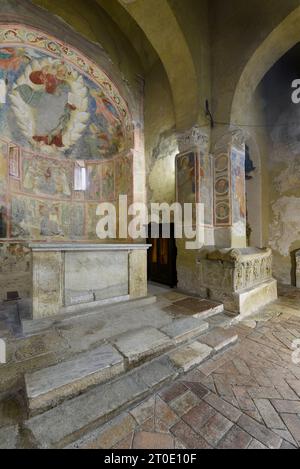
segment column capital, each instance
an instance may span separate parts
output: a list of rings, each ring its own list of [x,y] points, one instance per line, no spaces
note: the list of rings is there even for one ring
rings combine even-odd
[[[184,132],[177,134],[178,145],[180,153],[192,150],[197,150],[205,154],[209,152],[209,137],[208,133],[204,129],[199,126],[195,125],[190,129]]]
[[[237,148],[242,150],[244,148],[246,140],[247,140],[247,133],[241,128],[235,127],[233,128],[228,128],[226,132],[225,132],[218,138],[217,142],[214,147],[214,153],[218,153],[220,151],[225,151],[228,147],[229,146],[233,146]]]

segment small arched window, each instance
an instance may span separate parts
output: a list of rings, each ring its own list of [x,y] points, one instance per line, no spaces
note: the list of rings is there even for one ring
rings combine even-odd
[[[75,161],[74,174],[74,190],[77,191],[86,191],[87,187],[87,179],[85,162],[80,160]]]

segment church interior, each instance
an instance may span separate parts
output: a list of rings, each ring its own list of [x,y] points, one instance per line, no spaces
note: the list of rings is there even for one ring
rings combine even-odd
[[[195,449],[299,449],[300,441],[300,0],[18,0],[0,0],[0,449],[86,449],[119,450],[160,449],[179,451]],[[187,206],[192,207],[188,223],[181,220]],[[198,229],[201,233],[201,244],[190,242]],[[143,214],[157,208],[156,221]],[[111,223],[102,217],[112,212],[116,219]]]

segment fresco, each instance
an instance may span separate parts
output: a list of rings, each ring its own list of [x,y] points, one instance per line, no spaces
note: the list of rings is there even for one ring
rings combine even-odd
[[[216,157],[215,162],[215,179],[214,186],[215,208],[215,226],[229,226],[231,223],[231,211],[230,178],[230,163],[229,156],[225,153],[221,153]]]
[[[96,228],[98,223],[100,219],[99,215],[97,215],[97,207],[98,205],[94,203],[89,203],[87,208],[88,212],[88,235],[89,239],[93,240],[97,239]],[[114,205],[117,219],[116,220],[116,225],[115,228],[113,224],[109,227],[113,230],[111,234],[113,240],[115,233],[118,238],[119,225],[118,220],[118,206],[117,202],[113,202],[112,205]],[[106,232],[108,230],[108,226],[106,226],[105,228]]]
[[[7,149],[7,144],[3,142],[0,141],[0,198],[4,198],[6,194],[7,190],[7,175],[8,170]]]
[[[35,194],[56,196],[64,198],[70,198],[72,191],[73,166],[68,162],[64,162],[62,163],[58,161],[44,158],[40,158],[36,156],[30,158],[26,156],[23,160],[23,188],[25,192],[29,192]]]
[[[197,155],[194,153],[189,153],[187,154],[179,155],[176,160],[176,170],[177,192],[177,202],[182,204],[187,203],[196,203],[196,196],[197,198],[196,189],[197,183],[196,179],[197,169]]]
[[[13,238],[26,239],[33,237],[34,239],[53,238],[57,238],[61,239],[66,238],[73,239],[82,238],[84,235],[84,206],[81,204],[74,204],[74,205],[58,202],[52,202],[48,201],[22,197],[14,197],[11,204],[12,212],[11,235]]]
[[[115,198],[115,187],[114,166],[114,162],[112,161],[102,164],[102,183],[101,200],[104,201],[113,201]]]
[[[57,156],[61,155],[79,159],[104,159],[133,146],[133,131],[131,117],[126,103],[109,77],[93,63],[76,51],[40,31],[19,26],[10,26],[1,25],[0,30],[0,78],[6,80],[6,104],[0,108],[0,127],[2,135],[22,146],[39,152],[53,153]]]
[[[200,203],[204,204],[204,224],[208,226],[213,226],[213,175],[212,158],[207,155],[200,155]]]
[[[233,222],[246,221],[246,200],[245,177],[245,155],[244,153],[234,149],[233,148],[231,153],[232,173],[232,183],[233,203],[232,210]]]
[[[100,164],[90,164],[88,165],[87,166],[87,179],[88,183],[86,197],[89,200],[98,200],[98,202],[101,198],[101,189],[102,169],[102,165]]]
[[[61,61],[47,56],[43,53],[31,48],[26,47],[22,49],[12,49],[19,59],[19,66],[14,62],[9,66],[9,58],[6,68],[6,76],[9,82],[7,93],[8,97],[6,107],[11,105],[13,112],[5,112],[5,106],[1,114],[1,128],[6,130],[6,136],[25,146],[37,151],[80,159],[104,159],[124,150],[126,146],[122,119],[114,103],[105,95],[104,91],[69,65]]]
[[[95,239],[96,220],[93,206],[102,201],[116,201],[120,192],[132,196],[132,156],[129,151],[134,147],[132,119],[127,105],[114,84],[102,70],[79,52],[40,31],[22,26],[0,25],[0,78],[3,84],[5,102],[0,105],[0,238],[22,240],[62,239],[81,240]],[[74,191],[75,167],[78,163],[87,169],[87,191]]]
[[[115,168],[116,186],[116,190],[117,194],[128,195],[132,195],[132,176],[133,172],[132,163],[132,158],[129,156],[122,156],[115,160]]]

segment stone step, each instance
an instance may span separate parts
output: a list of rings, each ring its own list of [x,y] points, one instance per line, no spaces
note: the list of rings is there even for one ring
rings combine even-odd
[[[203,310],[195,313],[193,316],[202,320],[205,320],[221,313],[224,311],[224,305],[205,300],[203,300],[201,304],[201,308],[203,308]]]
[[[101,425],[132,404],[140,401],[165,384],[176,378],[177,375],[167,357],[162,357],[139,368],[111,382],[99,385],[81,395],[62,403],[56,407],[32,418],[25,422],[25,428],[30,431],[39,448],[62,448],[77,440],[83,435]]]
[[[238,339],[238,335],[229,329],[219,328],[221,327],[216,327],[206,334],[203,335],[199,340],[200,343],[208,346],[212,348],[215,352],[219,352],[230,346],[234,345]]]
[[[176,369],[180,372],[186,372],[192,368],[200,364],[211,356],[213,352],[212,348],[196,341],[188,345],[182,347],[170,353],[169,356],[171,362]]]
[[[124,357],[127,365],[130,366],[136,366],[137,364],[155,357],[172,347],[173,343],[171,339],[167,335],[152,327],[143,327],[139,329],[128,331],[116,337],[111,342]]]
[[[180,344],[184,342],[194,338],[205,332],[209,329],[209,323],[203,321],[192,317],[190,318],[176,319],[169,325],[161,329],[160,330],[174,341],[175,344]]]
[[[124,301],[119,303],[96,306],[93,304],[88,308],[84,305],[80,305],[81,307],[79,311],[75,313],[60,314],[53,317],[34,320],[23,320],[22,323],[23,335],[29,335],[38,334],[58,323],[62,323],[75,319],[73,318],[79,319],[83,317],[91,319],[97,316],[103,312],[109,311],[111,313],[119,312],[124,310],[124,308],[136,309],[156,303],[158,297],[151,295],[142,298]]]
[[[188,297],[174,302],[171,306],[165,308],[165,311],[170,312],[174,317],[183,316],[192,317],[200,319],[205,320],[223,312],[224,310],[224,305],[213,301],[190,297]]]
[[[125,371],[123,357],[119,354],[115,348],[110,345],[105,345],[85,353],[80,354],[75,358],[35,372],[25,374],[25,382],[28,404],[31,415],[39,412],[44,409],[55,406],[63,400],[77,395],[91,387],[104,382],[110,380]]]

